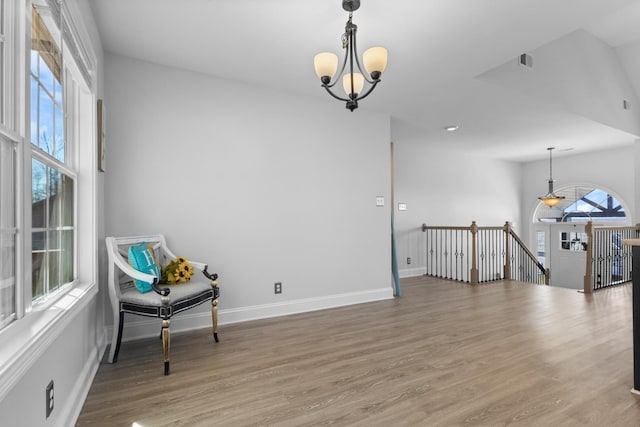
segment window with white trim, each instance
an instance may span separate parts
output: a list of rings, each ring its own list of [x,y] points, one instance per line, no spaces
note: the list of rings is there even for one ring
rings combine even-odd
[[[0,199],[2,203],[0,207],[0,329],[15,319],[16,311],[16,238],[15,209],[15,143],[0,134]]]
[[[77,15],[77,10],[70,11],[65,0],[0,0],[0,176],[0,332],[25,329],[26,335],[35,333],[32,320],[46,318],[31,312],[41,312],[58,305],[61,297],[72,295],[78,298],[89,290],[95,292],[97,266],[95,217],[96,165],[95,134],[95,91],[93,70],[96,59],[91,46],[83,45],[88,33],[70,18]]]
[[[77,174],[73,167],[69,153],[72,147],[65,138],[65,100],[72,98],[66,95],[67,88],[63,83],[63,57],[58,43],[54,38],[34,6],[32,12],[30,76],[30,101],[31,177],[31,198],[32,296],[32,302],[39,303],[58,290],[73,282],[74,278],[75,253],[74,248],[75,222],[74,191]]]
[[[17,249],[16,242],[17,229],[16,222],[16,151],[18,140],[10,106],[14,105],[16,92],[15,87],[9,79],[13,76],[12,68],[15,39],[13,14],[14,3],[6,0],[0,0],[0,330],[16,318],[17,299],[16,260]]]

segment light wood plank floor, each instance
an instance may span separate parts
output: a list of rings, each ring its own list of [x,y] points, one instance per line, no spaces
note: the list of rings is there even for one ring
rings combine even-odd
[[[587,295],[572,290],[510,282],[496,282],[475,287],[455,282],[422,277],[403,280],[403,298],[220,327],[220,343],[214,344],[208,329],[172,335],[172,375],[162,376],[161,342],[157,338],[123,343],[118,364],[100,366],[78,421],[77,426],[131,426],[134,422],[143,427],[170,426],[318,426],[640,426],[640,398],[629,393],[633,382],[632,361],[631,288],[630,284]]]

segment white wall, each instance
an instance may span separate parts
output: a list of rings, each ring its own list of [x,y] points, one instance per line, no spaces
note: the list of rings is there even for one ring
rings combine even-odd
[[[375,207],[376,196],[390,197],[389,164],[390,117],[360,109],[352,113],[330,97],[311,100],[114,55],[106,56],[107,170],[105,177],[106,233],[114,236],[165,233],[169,246],[185,257],[209,263],[212,271],[219,272],[221,323],[391,297],[389,209]],[[157,327],[133,332],[125,327],[125,336],[157,334]],[[199,311],[203,326],[211,323],[206,304]],[[274,296],[274,282],[282,282],[283,294]],[[140,317],[126,320],[140,326]]]
[[[430,140],[412,132],[405,132],[401,124],[393,120],[395,187],[395,226],[399,269],[402,277],[424,274],[423,234],[420,230],[421,224],[437,226],[468,226],[475,220],[479,226],[501,226],[507,221],[511,222],[518,233],[520,214],[520,167],[519,163],[470,156],[458,151],[448,150],[443,142]],[[398,202],[407,205],[407,211],[397,211]],[[412,263],[407,265],[407,257],[411,257]]]

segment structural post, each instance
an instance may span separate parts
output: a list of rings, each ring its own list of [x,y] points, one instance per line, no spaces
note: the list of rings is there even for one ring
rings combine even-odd
[[[470,227],[470,229],[472,240],[472,265],[470,275],[470,285],[478,285],[478,279],[477,256],[477,235],[478,229],[477,225],[475,221],[473,221]]]
[[[593,224],[590,220],[585,227],[585,232],[587,235],[587,245],[585,273],[584,278],[583,285],[583,289],[584,293],[588,294],[593,292],[593,265],[592,265],[594,241],[593,240]]]
[[[511,280],[511,260],[510,239],[509,239],[511,232],[511,225],[509,221],[506,221],[504,226],[505,244],[505,261],[503,275],[503,280]]]
[[[633,318],[634,368],[634,387],[633,392],[640,395],[640,246],[633,246],[633,268],[632,272],[633,276]]]
[[[633,387],[631,392],[640,396],[640,239],[628,239],[623,241],[624,245],[632,246],[632,306],[633,314],[632,318],[633,326],[633,365],[634,369],[633,378]]]

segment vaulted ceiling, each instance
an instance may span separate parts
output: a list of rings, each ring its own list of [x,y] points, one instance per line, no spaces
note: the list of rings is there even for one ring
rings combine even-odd
[[[571,148],[573,153],[632,144],[640,134],[640,0],[407,0],[400,2],[385,0],[364,0],[352,19],[358,26],[358,44],[362,53],[368,46],[381,45],[389,49],[389,65],[378,88],[359,107],[384,112],[392,116],[392,138],[399,143],[408,140],[442,145],[481,156],[518,161],[545,159],[549,145],[557,147],[557,156]],[[348,16],[338,0],[90,0],[105,51],[317,99],[345,108],[323,91],[313,69],[313,55],[322,51],[341,52],[340,38]],[[531,68],[520,66],[517,59],[523,52],[532,56]],[[443,131],[447,125],[459,125],[457,132]],[[632,109],[621,108],[626,100]]]

